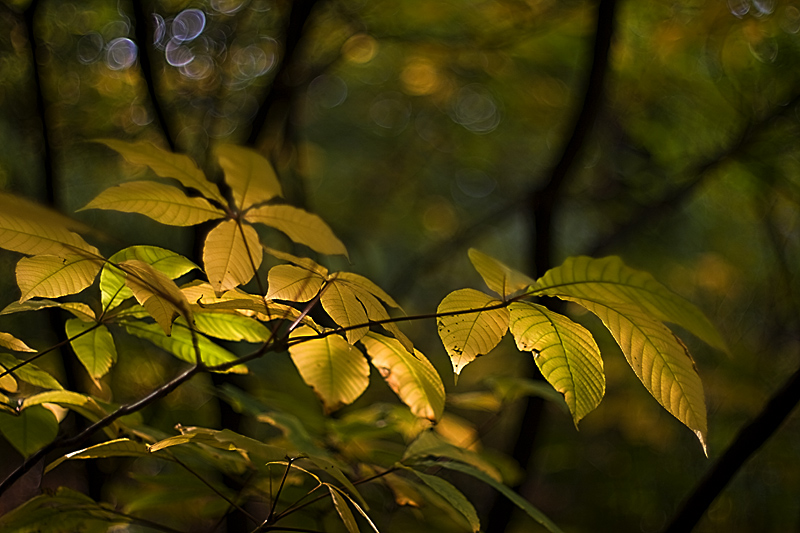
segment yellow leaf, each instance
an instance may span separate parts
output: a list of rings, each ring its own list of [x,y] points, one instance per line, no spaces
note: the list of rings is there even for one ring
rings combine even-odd
[[[216,185],[210,182],[190,157],[164,150],[146,141],[131,143],[110,139],[97,139],[96,142],[104,144],[122,155],[128,162],[147,166],[159,177],[175,179],[186,187],[193,188],[203,194],[206,198],[213,199],[223,205],[227,204]]]
[[[262,203],[282,194],[281,186],[273,169],[268,160],[258,153],[249,149],[232,145],[219,145],[215,151],[221,168],[223,169],[226,181],[231,188],[235,204],[240,211],[244,211],[257,204]]]
[[[265,246],[263,246],[264,250],[269,254],[279,259],[304,268],[308,270],[316,273],[323,277],[328,277],[328,269],[320,265],[311,259],[303,257],[298,257],[288,253],[284,252]]]
[[[184,295],[171,279],[148,264],[142,261],[133,259],[118,263],[119,268],[126,273],[126,284],[136,299],[148,312],[164,330],[165,334],[169,335],[172,328],[172,323],[177,316],[182,315],[191,323],[191,311]]]
[[[345,328],[358,325],[364,326],[345,331],[345,335],[349,343],[353,344],[364,336],[368,330],[368,318],[364,307],[347,285],[337,283],[337,279],[331,279],[328,284],[320,299],[323,308],[336,324]]]
[[[318,274],[301,267],[290,265],[277,265],[268,272],[268,286],[267,298],[295,302],[307,302],[316,296],[325,280]]]
[[[55,460],[45,468],[45,473],[49,472],[67,460],[80,459],[90,459],[114,457],[142,457],[147,456],[148,452],[147,446],[143,443],[134,441],[126,438],[121,438],[94,445],[84,449],[69,453]]]
[[[80,292],[92,284],[103,264],[100,260],[77,255],[62,257],[50,255],[38,255],[28,258],[23,258],[17,263],[16,270],[17,283],[21,291],[20,304],[34,297],[55,298]]]
[[[527,302],[516,302],[509,305],[510,317],[510,329],[520,351],[529,351],[533,353],[534,360],[545,378],[554,388],[562,394],[576,424],[587,414],[596,408],[602,399],[605,389],[605,379],[600,351],[589,331],[560,314],[553,312],[542,306]]]
[[[339,273],[337,277],[337,282],[348,286],[364,307],[368,317],[372,321],[381,321],[391,319],[385,308],[374,294],[365,289],[363,283],[350,283],[348,274],[355,276],[349,273]],[[392,334],[397,339],[409,353],[413,354],[414,350],[413,345],[409,338],[400,330],[396,323],[392,322],[382,323],[382,327]],[[394,302],[389,298],[392,303]]]
[[[28,346],[21,340],[8,333],[0,332],[0,346],[19,352],[33,352],[37,351]]]
[[[458,375],[465,366],[477,357],[488,353],[498,344],[507,331],[509,322],[509,310],[502,306],[502,302],[476,290],[470,289],[461,289],[451,293],[443,299],[437,310],[437,315],[448,314],[438,318],[437,323],[439,335],[450,357],[455,374]]]
[[[262,324],[253,318],[230,312],[200,312],[193,315],[194,323],[197,330],[212,337],[230,341],[265,342],[271,337],[270,331]]]
[[[65,258],[76,255],[84,255],[88,257],[100,257],[98,250],[87,243],[77,234],[67,229],[67,226],[54,224],[51,219],[60,215],[46,211],[44,215],[40,216],[43,209],[33,209],[28,212],[6,205],[0,205],[0,248],[29,255],[53,255]],[[7,199],[7,194],[2,196]]]
[[[362,394],[369,384],[369,364],[361,352],[338,335],[330,335],[323,338],[307,340],[292,345],[289,350],[292,359],[305,383],[312,387],[321,400],[326,412],[331,412],[354,401]],[[314,331],[304,326],[293,331],[292,338],[296,341],[304,336],[315,335]]]
[[[71,345],[76,355],[90,376],[95,382],[106,375],[117,359],[117,353],[113,338],[105,325],[87,322],[74,318],[66,321],[65,327],[68,338],[76,337],[71,340]]]
[[[21,380],[36,386],[47,389],[64,389],[61,385],[52,375],[36,366],[35,364],[20,360],[8,354],[0,353],[0,373],[4,373],[9,370],[16,367],[10,374],[14,376],[17,380]]]
[[[93,209],[113,210],[144,215],[163,224],[175,226],[189,226],[196,225],[209,220],[225,217],[224,211],[211,205],[207,200],[201,197],[189,197],[179,188],[155,182],[143,181],[134,181],[125,183],[105,190],[80,210]]]
[[[523,274],[510,268],[493,258],[475,249],[470,249],[468,253],[470,260],[475,268],[484,280],[489,288],[504,298],[510,296],[519,291],[523,291],[534,284],[534,280]]]
[[[239,224],[234,220],[226,220],[210,231],[206,239],[203,252],[203,259],[208,279],[214,289],[218,293],[233,289],[248,282],[252,279],[261,263],[263,255],[258,235],[254,228],[247,224]]]
[[[361,339],[373,364],[390,387],[416,416],[436,422],[440,419],[444,411],[445,399],[445,389],[440,377],[426,357],[417,350],[414,355],[410,354],[398,340],[386,337],[371,332]]]
[[[267,205],[252,209],[245,214],[245,219],[251,222],[264,224],[277,229],[286,234],[293,241],[306,246],[319,253],[330,255],[340,254],[348,257],[346,247],[334,234],[328,225],[318,216],[289,205]]]
[[[95,320],[95,313],[87,304],[80,302],[61,302],[50,300],[29,300],[23,303],[13,302],[0,311],[0,315],[8,314],[27,311],[35,311],[47,308],[58,307],[67,311],[84,321],[91,321]]]
[[[360,288],[375,296],[393,308],[401,308],[390,295],[369,279],[361,275],[349,272],[341,272],[336,275],[338,279]]]

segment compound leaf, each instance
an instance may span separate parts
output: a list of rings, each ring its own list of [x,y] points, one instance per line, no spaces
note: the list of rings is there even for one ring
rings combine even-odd
[[[321,296],[320,301],[324,309],[336,324],[345,328],[357,325],[364,325],[360,327],[346,330],[345,333],[348,343],[353,344],[364,336],[368,330],[367,322],[368,318],[365,308],[350,289],[345,285],[339,284],[335,278],[330,280]]]
[[[503,298],[510,296],[515,293],[526,289],[534,284],[534,280],[523,274],[510,268],[493,258],[475,249],[470,249],[468,253],[470,260],[474,267],[484,280],[489,288]]]
[[[50,374],[32,363],[22,361],[8,354],[0,353],[0,365],[3,373],[13,368],[18,367],[10,373],[17,379],[45,389],[63,389],[62,385]]]
[[[235,204],[239,210],[244,211],[257,204],[262,203],[282,194],[282,190],[272,166],[267,159],[253,150],[232,145],[225,144],[217,147],[215,151],[220,165],[224,173],[225,180],[231,188]]]
[[[80,292],[91,285],[103,265],[98,259],[94,259],[79,255],[64,257],[49,255],[38,255],[32,257],[20,259],[16,267],[16,279],[21,292],[20,303],[24,302],[33,297],[55,298]]]
[[[233,220],[226,220],[221,223],[211,230],[206,239],[203,251],[203,260],[209,281],[216,292],[221,293],[247,283],[252,279],[261,263],[263,255],[258,235],[254,228],[247,224],[240,224]]]
[[[245,218],[249,222],[265,224],[284,233],[293,241],[306,246],[319,253],[330,255],[338,254],[348,256],[346,248],[342,242],[336,237],[328,225],[318,216],[289,205],[267,205],[252,209],[246,213]]]
[[[325,281],[318,273],[293,265],[278,265],[270,269],[268,276],[268,287],[267,298],[295,302],[307,302],[316,296]]]

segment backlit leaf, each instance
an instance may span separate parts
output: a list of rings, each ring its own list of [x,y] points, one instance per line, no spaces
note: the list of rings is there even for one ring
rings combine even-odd
[[[22,408],[26,409],[34,405],[53,404],[75,411],[88,420],[95,421],[107,416],[108,412],[95,399],[88,395],[66,390],[48,390],[25,398],[22,404]],[[117,436],[121,430],[121,424],[114,422],[108,426],[104,430],[109,436]]]
[[[29,300],[23,303],[13,302],[0,311],[0,315],[3,315],[27,311],[37,311],[43,309],[56,307],[66,310],[76,317],[86,321],[93,321],[95,318],[95,313],[87,304],[80,302],[61,302],[50,300]]]
[[[11,350],[19,352],[33,352],[37,351],[28,346],[21,340],[8,333],[0,332],[0,346],[4,347]]]
[[[498,481],[502,480],[502,476],[495,466],[491,464],[483,458],[477,453],[462,446],[458,446],[447,441],[436,431],[431,430],[421,432],[417,437],[407,448],[403,456],[404,461],[410,458],[417,457],[442,457],[456,460],[468,464],[472,465]]]
[[[347,328],[351,326],[360,325],[365,326],[345,331],[345,335],[349,343],[353,344],[365,335],[369,329],[367,325],[368,319],[367,314],[363,306],[350,289],[345,285],[337,283],[337,279],[332,279],[328,284],[320,299],[321,304],[330,317],[340,326]]]
[[[226,220],[218,225],[209,232],[204,245],[203,254],[203,260],[209,282],[217,293],[233,289],[240,285],[244,285],[251,280],[261,263],[263,255],[258,235],[254,228],[247,224],[239,224],[234,220]]]
[[[269,254],[279,259],[293,264],[302,267],[323,277],[328,277],[328,269],[309,258],[295,256],[291,254],[271,248],[267,246],[263,246],[264,250]]]
[[[336,237],[328,225],[318,216],[289,205],[267,205],[252,209],[245,214],[245,219],[250,222],[264,224],[285,233],[293,241],[306,246],[319,253],[330,255],[348,255],[346,248],[342,242]]]
[[[268,287],[267,298],[295,302],[306,302],[315,297],[321,288],[325,280],[318,274],[301,267],[290,265],[278,265],[270,269],[268,276]]]
[[[37,255],[20,259],[16,267],[16,279],[21,292],[20,302],[24,302],[33,297],[55,298],[80,292],[91,285],[103,265],[102,261],[78,255],[63,257],[48,255]]]
[[[122,212],[142,214],[160,223],[173,226],[191,226],[210,220],[225,217],[224,211],[211,205],[207,200],[201,197],[189,197],[180,188],[149,181],[136,181],[123,183],[117,186],[106,189],[80,210],[93,209],[113,210]]]
[[[74,318],[67,320],[65,327],[67,336],[71,338],[76,337],[71,340],[71,345],[76,355],[89,374],[95,381],[106,375],[116,361],[117,355],[113,337],[105,325],[86,322]],[[84,334],[77,337],[80,333]]]
[[[27,457],[54,440],[58,432],[58,422],[54,414],[49,410],[41,406],[36,406],[26,409],[16,416],[0,412],[0,432],[5,438],[20,454]]]
[[[266,342],[271,336],[269,329],[255,319],[234,313],[216,312],[202,312],[193,314],[194,323],[197,330],[207,335],[229,341]]]
[[[507,331],[509,322],[509,310],[501,306],[501,302],[479,291],[471,289],[461,289],[451,293],[444,298],[437,309],[439,315],[448,313],[448,316],[440,316],[437,320],[438,332],[453,366],[454,372],[457,376],[464,367],[478,356],[489,353],[500,341]]]
[[[314,463],[319,468],[338,481],[346,488],[353,497],[357,498],[359,503],[366,509],[368,510],[368,506],[367,504],[356,487],[335,463],[331,460],[324,457],[316,456],[312,454],[308,454],[308,460]]]
[[[130,260],[137,260],[147,264],[171,279],[177,278],[198,267],[186,258],[172,251],[153,246],[132,246],[119,251],[110,257],[108,262],[103,268],[100,278],[101,301],[105,310],[120,304],[124,300],[133,296],[131,290],[125,285],[126,275],[113,265]]]
[[[220,145],[215,150],[220,166],[224,172],[225,180],[231,188],[235,204],[239,210],[244,211],[257,204],[264,202],[282,194],[281,186],[269,161],[256,151],[246,148],[230,145]]]
[[[470,249],[468,253],[471,262],[491,290],[504,298],[523,290],[534,284],[534,280],[525,275],[510,268],[493,258],[475,249]]]
[[[10,373],[17,379],[45,389],[63,389],[60,383],[50,374],[41,369],[33,363],[26,363],[8,354],[0,353],[0,373],[4,373],[13,368],[18,367]]]
[[[396,394],[411,410],[416,416],[436,421],[440,419],[444,411],[445,399],[445,389],[440,377],[433,366],[421,352],[415,350],[415,355],[410,354],[398,340],[386,337],[371,332],[361,339],[374,366]]]
[[[308,340],[292,345],[289,350],[292,359],[305,383],[312,387],[323,403],[326,412],[331,412],[354,401],[362,394],[369,384],[369,364],[361,352],[338,335],[330,335],[323,338]],[[292,335],[293,340],[316,333],[305,326],[295,330]]]
[[[412,472],[426,485],[440,496],[461,515],[466,519],[473,533],[477,533],[480,529],[480,522],[474,507],[471,503],[457,488],[447,481],[439,477],[408,468],[406,469]]]
[[[549,270],[537,282],[537,293],[556,297],[569,296],[600,302],[613,307],[614,303],[632,304],[637,306],[659,321],[672,323],[682,327],[713,347],[724,351],[728,348],[716,329],[699,309],[655,280],[651,274],[629,268],[616,256],[597,259],[583,256],[569,258],[560,266]]]
[[[590,332],[562,315],[553,312],[542,306],[527,302],[516,302],[509,305],[510,317],[510,330],[520,351],[529,351],[533,353],[534,360],[545,378],[553,387],[563,395],[576,424],[587,414],[596,408],[602,399],[605,389],[605,379],[600,352]]]
[[[336,488],[330,485],[326,484],[328,488],[336,510],[349,533],[359,533],[359,529],[351,510],[348,506],[347,501],[338,491]]]
[[[10,209],[0,210],[0,248],[29,255],[53,255],[65,258],[76,255],[85,255],[89,257],[99,257],[98,250],[84,241],[78,234],[71,231],[65,226],[53,224],[46,218],[38,218],[36,211],[28,213]]]
[[[121,438],[102,443],[69,453],[61,457],[54,461],[45,468],[45,473],[49,472],[67,460],[82,459],[96,459],[114,457],[144,457],[148,455],[147,446],[142,443],[125,438]]]
[[[101,143],[118,152],[130,163],[146,165],[159,177],[175,179],[186,187],[193,188],[208,198],[216,200],[222,205],[228,204],[216,185],[210,182],[190,157],[164,150],[146,141],[131,143],[110,139],[97,139],[96,142]]]
[[[148,312],[164,330],[165,334],[169,335],[172,328],[172,322],[179,315],[191,321],[191,313],[188,302],[184,295],[171,279],[148,264],[138,260],[132,259],[117,264],[126,274],[126,284],[136,299]]]
[[[376,284],[367,278],[358,274],[347,272],[339,272],[337,275],[337,279],[341,282],[343,282],[366,291],[375,296],[391,307],[396,308],[400,308],[396,301],[387,293]]]
[[[187,328],[178,326],[174,327],[171,336],[166,336],[158,325],[139,322],[128,322],[124,324],[127,333],[149,341],[181,360],[191,363],[195,363],[196,357],[191,331]],[[196,334],[202,362],[208,366],[218,365],[232,361],[237,358],[234,354],[217,345],[201,334]],[[238,365],[225,372],[240,373],[247,373],[247,369],[242,365]]]

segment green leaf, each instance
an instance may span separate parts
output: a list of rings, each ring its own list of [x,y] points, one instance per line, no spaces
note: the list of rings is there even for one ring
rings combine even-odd
[[[206,221],[224,217],[226,213],[222,210],[211,205],[204,197],[189,197],[179,188],[155,182],[145,181],[135,181],[123,183],[105,190],[78,211],[96,209],[111,210],[144,215],[162,224],[174,226],[193,226]]]
[[[37,311],[43,309],[57,307],[69,312],[76,317],[86,321],[94,321],[96,315],[89,306],[81,302],[61,302],[50,300],[38,300],[34,301],[30,300],[23,303],[13,302],[0,311],[0,315],[12,314],[13,313],[29,311]]]
[[[132,521],[132,517],[120,516],[119,512],[103,506],[83,494],[60,486],[53,492],[49,491],[34,497],[15,509],[0,517],[0,530],[17,533],[29,533],[45,531],[49,533],[104,533],[115,528],[115,525],[124,524]]]
[[[96,459],[114,457],[144,457],[148,455],[148,450],[145,444],[125,438],[121,438],[102,443],[69,453],[57,459],[48,465],[45,469],[45,473],[49,472],[65,461],[69,460],[84,459]]]
[[[20,412],[17,416],[7,414],[0,412],[0,432],[5,438],[20,454],[27,457],[54,440],[58,432],[58,422],[54,414],[49,410],[41,406],[34,406]]]
[[[265,444],[253,439],[229,430],[219,430],[197,427],[190,428],[180,428],[182,434],[167,438],[148,446],[148,450],[151,454],[173,446],[189,443],[203,444],[218,449],[230,451],[237,451],[252,458],[257,463],[263,464],[267,462],[280,460],[285,458],[287,452],[281,448]]]
[[[338,481],[356,498],[357,498],[361,506],[368,510],[369,508],[367,504],[355,486],[336,464],[327,458],[308,454],[308,459],[325,472]]]
[[[338,239],[328,225],[318,216],[289,205],[267,205],[252,209],[245,214],[245,219],[250,222],[264,224],[285,233],[293,241],[306,246],[319,253],[330,255],[341,255],[348,256],[347,250],[343,243]]]
[[[28,346],[21,340],[8,333],[0,332],[0,346],[4,347],[11,350],[19,352],[37,352]]]
[[[433,366],[421,352],[415,350],[415,355],[410,354],[398,340],[386,337],[371,332],[361,339],[373,364],[390,387],[415,415],[435,422],[439,420],[444,412],[445,398],[445,389],[440,377]]]
[[[91,377],[96,381],[106,375],[117,359],[117,353],[113,338],[106,326],[101,324],[86,322],[76,318],[66,320],[65,327],[67,336],[71,338],[86,332],[79,337],[72,339],[71,345],[76,355]]]
[[[192,364],[196,362],[196,356],[191,331],[187,328],[179,326],[173,328],[171,336],[166,336],[158,324],[149,324],[141,322],[126,322],[124,326],[127,332],[132,335],[149,341],[178,358]],[[202,362],[208,366],[215,366],[238,359],[234,354],[217,345],[201,334],[196,334]],[[247,369],[242,365],[238,365],[227,371],[234,373],[246,373]]]
[[[132,246],[119,251],[110,257],[108,262],[103,268],[100,278],[101,301],[104,309],[109,309],[119,304],[124,300],[133,296],[129,288],[125,286],[126,275],[113,265],[130,260],[136,260],[144,262],[171,279],[177,278],[198,267],[186,258],[172,251],[153,246]]]
[[[270,330],[253,318],[230,312],[202,312],[193,314],[194,323],[197,330],[207,335],[229,341],[266,342],[271,336]]]
[[[480,529],[480,522],[474,507],[468,499],[455,487],[450,483],[442,478],[421,472],[404,466],[403,468],[413,473],[427,486],[440,496],[466,519],[472,529],[473,533],[477,533]]]
[[[34,297],[55,298],[80,292],[92,284],[103,264],[99,259],[94,259],[79,255],[74,255],[62,258],[54,255],[39,255],[28,258],[23,258],[17,263],[16,272],[17,283],[21,291],[20,303]]]
[[[515,492],[509,487],[470,465],[457,462],[447,461],[432,462],[422,463],[424,466],[437,467],[442,467],[447,469],[457,471],[469,475],[490,486],[502,494],[534,520],[543,526],[549,531],[553,533],[562,533],[562,530],[550,519],[542,512],[521,496]]]
[[[191,323],[191,312],[188,301],[183,293],[171,279],[148,264],[138,260],[132,259],[118,263],[118,267],[126,273],[126,284],[136,299],[148,312],[162,328],[165,334],[169,335],[172,329],[172,323],[177,316],[182,316]]]
[[[87,395],[65,390],[48,390],[25,398],[22,404],[22,410],[26,409],[32,406],[51,403],[56,404],[74,411],[91,421],[96,421],[108,415],[108,411],[101,406],[95,399]],[[115,422],[105,428],[106,433],[112,436],[117,436],[122,429],[121,423]]]
[[[524,291],[529,287],[534,284],[534,280],[523,274],[510,268],[493,258],[475,249],[470,249],[468,253],[471,262],[475,268],[484,280],[489,288],[504,299],[520,291]]]
[[[576,425],[587,414],[596,408],[602,399],[605,389],[605,379],[600,351],[589,331],[560,314],[553,312],[542,306],[527,302],[516,302],[509,305],[510,317],[510,330],[520,351],[532,351],[534,360],[545,378],[553,387],[563,395]]]
[[[549,270],[536,283],[537,294],[560,297],[573,297],[596,302],[612,307],[617,303],[635,305],[657,320],[678,325],[692,333],[711,346],[727,352],[726,344],[716,329],[699,309],[655,280],[651,274],[629,268],[616,256],[597,259],[584,256],[570,257],[560,266]]]
[[[349,287],[338,283],[335,278],[329,281],[320,299],[323,308],[336,324],[345,328],[358,325],[364,326],[345,331],[345,335],[349,343],[353,344],[364,336],[368,330],[368,318],[364,307]]]
[[[235,204],[240,211],[245,211],[254,205],[262,203],[282,194],[282,190],[272,166],[266,158],[251,149],[226,144],[218,146],[215,150],[220,166],[224,172],[225,180],[231,188]]]
[[[60,383],[51,375],[32,363],[26,363],[8,354],[0,353],[0,366],[4,372],[21,364],[22,365],[11,373],[17,379],[45,389],[63,389]]]
[[[344,496],[342,496],[336,488],[328,484],[325,484],[328,488],[336,510],[349,533],[359,533],[359,529],[354,516],[351,511]]]
[[[320,275],[304,268],[292,265],[278,265],[271,268],[268,274],[268,287],[267,298],[295,302],[307,302],[316,296],[325,281]]]
[[[329,413],[353,402],[362,394],[369,384],[369,365],[361,352],[338,335],[330,335],[323,338],[307,340],[292,345],[289,349],[290,355],[301,376],[307,385],[311,386],[322,402],[325,410]],[[296,341],[305,336],[316,334],[309,328],[304,326],[293,331],[292,339]]]
[[[261,263],[263,255],[258,235],[254,228],[247,224],[240,224],[233,220],[225,220],[210,231],[206,239],[203,251],[203,260],[209,281],[216,292],[221,293],[245,284],[251,280]]]
[[[121,154],[128,162],[147,166],[159,177],[175,179],[186,187],[195,189],[201,193],[207,198],[215,200],[222,205],[227,205],[225,198],[221,195],[217,186],[210,182],[190,157],[161,149],[146,141],[131,143],[110,139],[98,139],[94,142],[102,143]]]
[[[403,455],[403,461],[415,457],[426,457],[431,456],[448,458],[472,465],[482,471],[489,476],[499,481],[503,478],[497,468],[483,458],[478,454],[464,447],[454,445],[446,441],[436,432],[431,430],[421,432],[413,442],[408,446]]]
[[[507,331],[509,322],[509,310],[501,306],[502,302],[474,289],[461,289],[448,294],[440,304],[437,310],[437,315],[448,314],[437,319],[438,332],[453,365],[454,372],[457,376],[464,367],[478,356],[489,353],[500,341]]]

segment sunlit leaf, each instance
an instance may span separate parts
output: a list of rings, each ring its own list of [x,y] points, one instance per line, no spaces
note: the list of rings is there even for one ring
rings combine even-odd
[[[0,315],[29,311],[35,311],[43,309],[57,307],[65,310],[84,321],[93,321],[95,318],[95,314],[89,306],[81,302],[61,302],[50,300],[30,300],[23,303],[13,302],[0,311]]]
[[[101,268],[103,263],[98,259],[93,259],[78,255],[63,257],[48,255],[38,255],[20,259],[16,267],[16,279],[21,292],[20,302],[24,302],[33,297],[55,298],[78,293],[91,285]]]
[[[613,307],[615,303],[636,305],[659,321],[672,323],[682,327],[710,345],[723,351],[727,350],[726,344],[716,329],[699,309],[655,280],[651,274],[629,268],[616,256],[597,259],[584,256],[570,257],[560,266],[549,270],[537,282],[537,293],[557,297],[566,296],[580,298],[598,302]]]
[[[409,353],[414,353],[413,345],[409,338],[404,334],[394,322],[388,322],[390,316],[386,309],[379,299],[393,307],[399,307],[392,298],[376,285],[362,276],[346,272],[341,272],[336,274],[336,282],[349,288],[363,306],[370,321],[384,321],[382,327],[395,336]]]
[[[293,264],[302,267],[323,277],[328,277],[328,269],[309,258],[295,256],[291,254],[271,248],[267,246],[263,246],[264,250],[269,254],[279,259]]]
[[[448,314],[437,319],[438,332],[451,360],[455,374],[458,375],[464,367],[478,356],[489,353],[500,341],[507,331],[509,322],[509,313],[507,308],[501,306],[502,302],[474,289],[461,289],[451,293],[444,298],[437,309],[437,315]]]
[[[169,335],[172,328],[172,323],[177,316],[182,316],[191,321],[191,313],[188,302],[183,294],[174,282],[170,278],[146,263],[135,259],[131,259],[117,264],[126,274],[126,284],[136,299],[148,312],[164,330],[165,334]]]
[[[113,265],[130,260],[137,260],[150,265],[155,269],[171,279],[177,278],[196,268],[195,264],[186,258],[172,251],[153,246],[132,246],[119,251],[111,256],[108,263],[103,267],[100,278],[101,301],[105,310],[120,304],[124,300],[134,295],[125,284],[126,275]]]
[[[228,220],[221,223],[211,230],[206,239],[203,251],[203,260],[209,281],[216,292],[220,293],[246,283],[251,280],[261,263],[263,255],[258,235],[254,228],[247,224],[239,224],[234,220]]]
[[[473,533],[477,533],[480,529],[480,522],[474,507],[471,503],[457,488],[447,481],[439,477],[421,472],[414,469],[407,468],[406,470],[412,472],[426,485],[440,496],[461,515],[466,519]]]
[[[93,209],[113,210],[122,212],[142,214],[160,223],[173,226],[189,226],[196,225],[209,220],[225,217],[224,211],[211,205],[204,197],[189,197],[180,188],[149,181],[135,181],[123,183],[117,186],[106,189],[80,210]]]
[[[439,468],[441,467],[469,475],[490,486],[502,494],[534,520],[543,526],[549,531],[553,533],[562,533],[562,530],[550,519],[542,512],[527,500],[506,485],[489,476],[484,472],[472,466],[458,462],[452,461],[442,461],[438,462],[430,462],[422,463],[422,465]]]
[[[281,448],[262,443],[256,440],[229,430],[218,430],[199,427],[192,427],[188,428],[180,427],[181,434],[166,438],[148,446],[148,452],[153,453],[173,446],[191,443],[201,444],[223,450],[240,452],[261,464],[271,461],[275,461],[285,458],[287,452]]]
[[[472,465],[498,481],[503,479],[497,468],[484,459],[477,453],[462,446],[458,446],[446,441],[442,436],[433,430],[421,432],[413,442],[406,449],[403,456],[404,461],[416,457],[440,457],[452,459]]]
[[[347,272],[338,272],[336,278],[340,281],[362,289],[370,293],[378,298],[391,307],[396,308],[400,308],[396,301],[387,293],[376,284],[367,278],[358,274]]]
[[[54,440],[58,432],[58,422],[54,414],[49,410],[41,406],[35,406],[24,410],[16,416],[0,412],[0,432],[5,438],[20,454],[27,457]]]
[[[345,331],[346,340],[352,345],[368,332],[368,318],[364,307],[351,290],[345,285],[337,283],[336,279],[329,281],[320,299],[323,308],[336,324],[345,328],[361,325],[363,326]]]
[[[25,343],[21,340],[8,333],[0,332],[0,346],[4,347],[11,350],[19,352],[35,352],[36,350],[32,349]]]
[[[96,142],[104,144],[122,155],[128,162],[147,166],[159,177],[175,179],[186,187],[193,188],[208,198],[216,200],[222,205],[227,205],[226,201],[215,184],[211,183],[190,157],[164,150],[146,141],[131,143],[110,139],[97,139]]]
[[[215,150],[220,166],[224,172],[225,180],[231,188],[235,204],[239,210],[244,211],[255,205],[282,195],[281,187],[276,175],[269,161],[260,154],[250,149],[231,145],[220,145]]]
[[[33,363],[26,363],[8,354],[0,353],[0,371],[3,373],[15,367],[20,366],[11,373],[15,378],[39,387],[49,389],[63,389],[60,383],[50,374],[41,369]]]
[[[264,224],[285,233],[293,241],[306,246],[319,253],[330,255],[338,254],[348,256],[346,248],[342,242],[336,237],[328,225],[318,216],[289,205],[266,205],[249,210],[245,215],[245,219],[250,222]]]
[[[278,265],[270,269],[268,276],[268,287],[267,298],[296,302],[306,302],[315,297],[321,288],[325,280],[318,274],[301,267],[290,265]]]
[[[77,255],[84,255],[88,257],[100,257],[97,249],[87,243],[82,237],[63,226],[51,223],[47,218],[41,219],[36,216],[37,212],[25,213],[19,213],[15,210],[0,210],[0,248],[29,255],[52,255],[65,258]]]
[[[330,335],[323,338],[308,340],[292,345],[289,350],[292,359],[305,383],[312,387],[322,401],[326,411],[331,412],[354,401],[362,394],[369,384],[369,364],[361,352],[338,335]],[[292,338],[296,340],[316,333],[308,327],[301,327],[293,332]]]
[[[6,374],[4,375],[0,375],[0,390],[2,390],[10,393],[14,393],[18,391],[18,384],[16,379],[10,374]],[[4,395],[0,394],[0,410],[9,409],[5,404],[9,399]]]
[[[533,353],[534,360],[545,378],[553,387],[563,395],[576,424],[587,414],[596,408],[602,399],[605,389],[605,377],[600,352],[590,332],[562,315],[553,312],[542,306],[528,302],[515,302],[510,305],[510,330],[520,351],[529,351]]]
[[[36,405],[55,404],[76,412],[90,421],[96,421],[107,416],[108,411],[101,406],[95,399],[88,395],[66,390],[48,390],[26,397],[23,401],[22,406],[23,410]],[[117,422],[113,422],[103,430],[109,435],[114,436],[118,435],[121,430],[121,425]]]
[[[433,366],[421,352],[417,351],[412,356],[398,340],[386,337],[370,332],[361,341],[365,346],[372,363],[396,394],[412,411],[417,416],[436,421],[440,419],[444,411],[445,399],[445,389],[440,377]]]
[[[191,331],[184,327],[174,327],[171,336],[166,336],[158,324],[149,324],[141,322],[127,322],[123,325],[128,333],[137,337],[146,339],[179,359],[191,363],[196,363],[196,356]],[[217,345],[201,334],[196,334],[202,362],[208,366],[215,366],[235,360],[237,357],[232,353]],[[226,371],[234,373],[246,373],[247,369],[241,364]]]
[[[321,469],[338,481],[349,491],[351,495],[357,499],[361,506],[368,510],[369,509],[367,504],[356,487],[338,466],[332,461],[330,459],[309,454],[308,460],[314,463],[317,467]]]
[[[102,443],[69,453],[59,458],[48,465],[45,469],[45,473],[49,472],[65,461],[69,460],[86,459],[97,459],[113,457],[144,457],[148,455],[148,450],[145,444],[126,438],[121,438]]]
[[[270,330],[256,320],[239,314],[219,312],[202,312],[193,314],[194,323],[197,330],[207,335],[229,341],[266,342],[271,336]]]
[[[116,361],[117,355],[113,337],[105,325],[86,322],[74,318],[67,320],[65,325],[67,336],[72,338],[71,345],[76,355],[89,374],[95,381],[106,375]],[[75,337],[80,334],[84,335]]]
[[[470,261],[492,291],[505,298],[519,291],[524,290],[534,284],[534,280],[523,274],[510,268],[493,258],[475,249],[469,249],[469,255]]]

